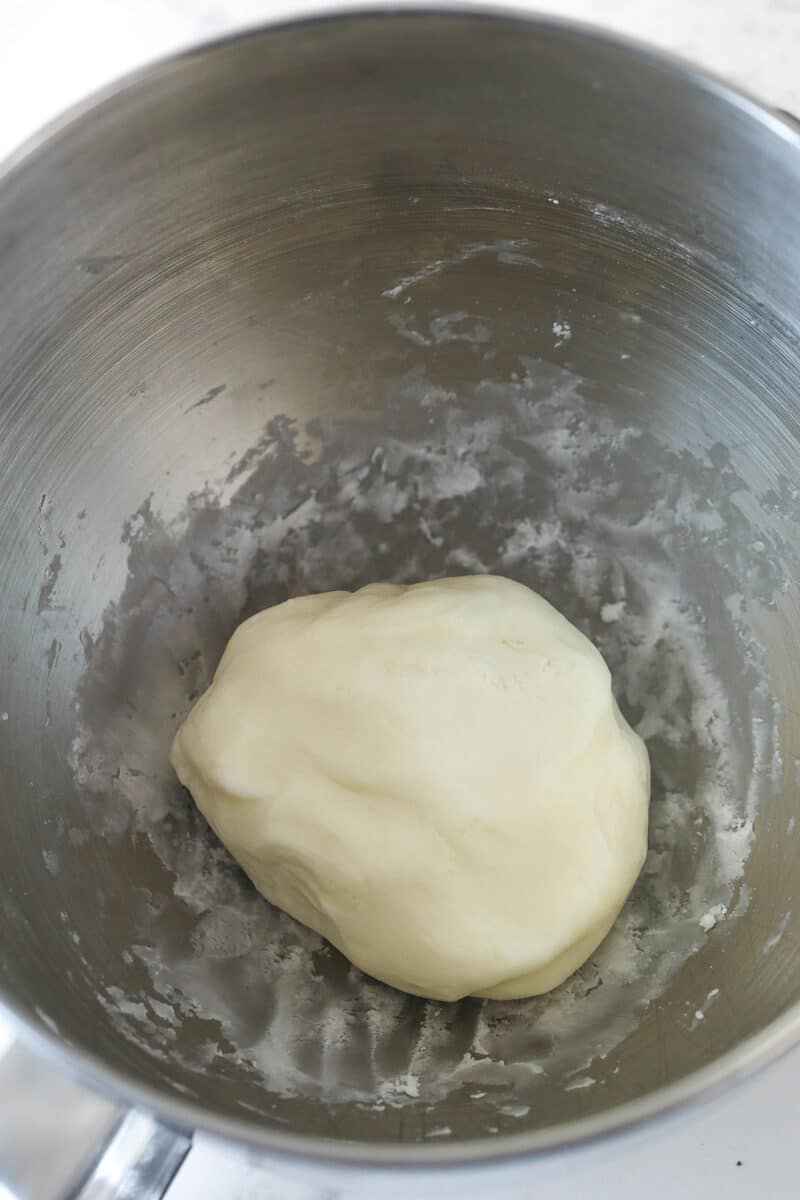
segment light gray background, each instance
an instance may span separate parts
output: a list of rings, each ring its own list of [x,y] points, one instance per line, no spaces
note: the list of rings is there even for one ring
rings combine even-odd
[[[800,1197],[800,1173],[797,1168],[800,1103],[800,1053],[799,1049],[761,1075],[701,1109],[691,1111],[631,1139],[569,1157],[534,1164],[518,1193],[520,1200],[668,1200],[704,1200],[721,1194],[727,1200],[781,1200]],[[196,42],[273,18],[340,7],[330,0],[0,0],[0,157],[65,108],[127,70]],[[800,113],[800,0],[550,0],[533,6],[519,0],[506,0],[504,8],[538,9],[611,27],[690,58],[727,77],[773,105]],[[171,1188],[168,1200],[305,1200],[309,1193],[299,1184],[244,1163],[234,1155],[199,1139]],[[412,1184],[408,1200],[427,1200]],[[410,7],[415,0],[396,0]],[[5,1035],[0,1027],[0,1053]]]

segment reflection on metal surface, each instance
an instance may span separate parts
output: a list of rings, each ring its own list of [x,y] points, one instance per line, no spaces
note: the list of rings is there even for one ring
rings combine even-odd
[[[64,1076],[57,1075],[47,1066],[16,1043],[0,1059],[0,1181],[16,1200],[58,1200],[79,1193],[84,1180],[91,1172],[102,1147],[109,1142],[123,1117],[124,1110],[100,1096],[88,1093]]]
[[[0,1055],[0,1196],[5,1188],[12,1200],[91,1200],[160,1200],[188,1151],[191,1139],[160,1126],[150,1115],[126,1110],[60,1075],[17,1043]]]
[[[190,1139],[166,1129],[151,1116],[137,1111],[132,1111],[126,1114],[91,1175],[78,1194],[75,1200],[120,1200],[128,1197],[132,1200],[159,1200],[164,1194],[190,1148]]]
[[[0,749],[8,827],[0,845],[0,990],[11,1010],[108,1088],[179,1126],[199,1125],[258,1147],[370,1162],[455,1162],[552,1147],[629,1123],[750,1067],[795,1037],[800,1019],[800,909],[794,831],[800,754],[799,571],[800,146],[785,124],[649,55],[559,27],[479,16],[394,15],[318,22],[233,41],[154,68],[29,154],[0,184],[0,533],[5,576],[0,638]],[[651,860],[626,918],[589,968],[552,997],[531,1005],[427,1005],[381,990],[248,892],[172,779],[164,758],[172,726],[208,675],[234,622],[254,607],[307,589],[496,568],[538,585],[599,641],[619,675],[621,701],[651,742],[656,776]]]

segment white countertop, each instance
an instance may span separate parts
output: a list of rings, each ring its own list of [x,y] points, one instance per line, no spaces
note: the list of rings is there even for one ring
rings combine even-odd
[[[752,1080],[706,1106],[639,1134],[634,1140],[613,1143],[579,1155],[534,1163],[516,1194],[523,1200],[594,1200],[613,1196],[615,1200],[704,1200],[719,1194],[730,1200],[782,1200],[800,1196],[796,1167],[797,1114],[800,1110],[800,1048]],[[342,6],[330,0],[66,0],[2,0],[0,48],[0,157],[67,106],[126,71],[185,46],[269,19]],[[607,26],[689,57],[738,83],[771,104],[800,114],[800,0],[550,0],[534,5],[507,0],[504,8],[534,8]],[[301,1185],[244,1162],[199,1138],[169,1192],[169,1200],[305,1200],[310,1195]],[[408,1200],[427,1200],[417,1186],[410,1186]],[[339,1200],[338,1190],[326,1193],[326,1200]]]

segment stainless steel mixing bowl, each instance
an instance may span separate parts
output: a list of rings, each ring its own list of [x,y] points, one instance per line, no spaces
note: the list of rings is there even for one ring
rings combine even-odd
[[[202,1128],[264,1152],[375,1167],[493,1163],[619,1130],[755,1068],[795,1040],[800,1029],[800,902],[796,822],[800,752],[800,408],[800,139],[788,122],[691,69],[615,39],[557,23],[495,15],[415,12],[342,16],[259,31],[156,65],[97,99],[21,152],[0,178],[0,525],[4,594],[0,615],[2,1000],[39,1053],[179,1129]],[[641,882],[610,940],[564,989],[533,1002],[428,1004],[379,986],[253,894],[176,784],[165,758],[172,733],[242,615],[299,592],[478,570],[511,574],[541,589],[597,640],[614,669],[621,706],[647,737],[654,768],[651,851]]]

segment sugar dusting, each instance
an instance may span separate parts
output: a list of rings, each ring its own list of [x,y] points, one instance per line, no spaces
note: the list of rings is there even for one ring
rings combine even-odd
[[[491,1117],[522,1118],[534,1103],[538,1081],[560,1078],[574,1091],[595,1085],[589,1066],[618,1047],[684,961],[747,903],[740,877],[751,847],[755,813],[779,775],[775,713],[748,607],[779,588],[779,554],[755,535],[738,500],[744,485],[724,453],[676,453],[593,398],[589,387],[565,370],[527,359],[517,378],[485,381],[464,395],[440,389],[418,372],[399,380],[376,421],[272,421],[257,446],[222,479],[191,497],[177,520],[165,520],[147,501],[128,524],[129,579],[96,638],[86,635],[87,671],[78,697],[73,769],[86,800],[86,828],[112,842],[142,838],[168,885],[141,891],[137,933],[128,951],[138,984],[109,987],[104,1000],[122,1032],[157,1057],[184,1056],[187,1068],[246,1074],[265,1095],[316,1097],[381,1109],[437,1100],[461,1087]],[[318,938],[266,904],[251,888],[177,786],[165,758],[173,731],[209,679],[229,632],[249,613],[293,595],[385,579],[404,581],[475,571],[510,575],[540,590],[599,645],[612,670],[621,707],[648,743],[653,769],[650,851],[641,879],[612,932],[590,961],[557,992],[527,1001],[424,1003],[367,979]],[[464,328],[465,314],[454,314],[434,331],[445,340]],[[389,293],[399,299],[416,280],[409,277]]]

